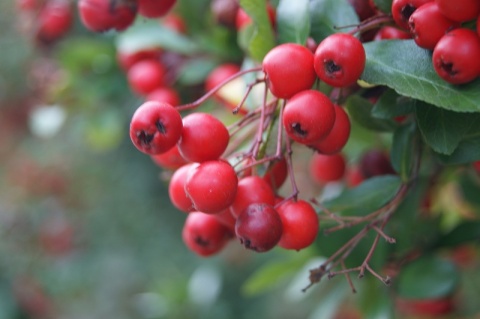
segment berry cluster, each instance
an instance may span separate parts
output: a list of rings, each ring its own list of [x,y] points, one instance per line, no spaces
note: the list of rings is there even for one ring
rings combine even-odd
[[[442,79],[453,84],[464,84],[472,81],[480,75],[480,39],[480,29],[478,21],[480,17],[480,2],[473,0],[450,1],[446,0],[393,0],[392,5],[392,11],[393,19],[400,28],[409,31],[418,46],[433,51],[432,61],[435,70]],[[477,22],[477,31],[471,30],[465,26],[470,22]]]

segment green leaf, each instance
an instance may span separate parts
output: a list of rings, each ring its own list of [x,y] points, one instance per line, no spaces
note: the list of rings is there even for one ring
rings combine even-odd
[[[359,24],[358,16],[353,8],[347,0],[310,0],[310,7],[311,36],[318,42],[330,35],[339,32],[348,32],[354,28],[352,27],[344,27]]]
[[[444,297],[453,293],[459,282],[459,273],[455,265],[450,261],[434,255],[426,255],[406,266],[402,270],[397,280],[398,284],[398,295],[404,298],[419,299],[428,299]]]
[[[384,13],[388,13],[387,14],[391,12],[392,0],[374,0],[373,2],[378,9]]]
[[[448,233],[440,237],[438,241],[436,242],[435,247],[453,247],[461,245],[466,243],[473,242],[477,242],[480,238],[480,221],[467,221],[460,224]]]
[[[477,195],[480,194],[480,180],[477,173],[472,173],[473,169],[467,170],[460,175],[459,180],[459,184],[463,197],[468,203],[480,208],[480,196]],[[480,216],[480,211],[476,210],[476,214]]]
[[[470,163],[474,161],[480,160],[480,136],[476,137],[465,139],[461,141],[457,148],[449,155],[437,154],[437,156],[442,163],[448,165],[456,165],[461,164]]]
[[[202,58],[197,59],[193,59],[188,61],[180,68],[178,76],[178,82],[183,85],[192,85],[201,84],[209,74],[213,70],[217,64],[216,62],[210,59]]]
[[[434,106],[419,102],[416,106],[416,115],[418,124],[423,137],[425,141],[435,152],[448,155],[453,153],[466,133],[468,132],[472,124],[480,119],[480,115],[467,113],[459,113],[435,107]]]
[[[402,181],[406,182],[409,178],[412,166],[413,160],[413,149],[414,145],[413,143],[415,132],[415,123],[410,124],[402,125],[394,132],[393,136],[393,140],[390,157],[392,165],[395,170],[401,177]]]
[[[277,32],[279,43],[296,43],[304,45],[310,32],[310,25],[309,4],[309,0],[298,0],[294,1],[288,0],[282,0],[277,8],[276,13]]]
[[[364,215],[375,211],[387,204],[397,193],[401,185],[401,181],[398,176],[388,175],[371,178],[354,188],[344,190],[339,196],[331,200],[327,200],[324,204],[327,208],[334,212],[339,212],[346,215]]]
[[[375,104],[372,110],[372,116],[377,118],[384,119],[391,119],[396,117],[406,115],[414,112],[415,108],[414,109],[416,100],[397,94],[394,90],[388,89],[383,93]]]
[[[240,0],[240,5],[251,18],[253,22],[253,31],[248,41],[248,52],[252,58],[258,61],[262,61],[264,57],[275,45],[275,40],[272,28],[266,7],[266,0]]]
[[[361,79],[371,84],[388,86],[401,95],[424,101],[445,109],[461,112],[480,112],[480,78],[468,84],[458,86],[447,83],[438,76],[433,68],[431,60],[431,53],[427,50],[418,47],[413,40],[389,40],[387,41],[375,41],[364,44],[367,57],[366,66]]]
[[[359,124],[364,127],[368,129],[382,132],[394,130],[397,126],[394,121],[386,119],[380,119],[372,117],[372,112],[373,106],[368,100],[357,95],[353,95],[347,99],[346,105],[349,115]]]

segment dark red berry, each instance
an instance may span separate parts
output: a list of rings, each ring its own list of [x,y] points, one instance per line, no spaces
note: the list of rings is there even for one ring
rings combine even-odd
[[[37,38],[42,42],[50,43],[57,40],[66,34],[66,33],[71,27],[73,19],[72,9],[68,1],[60,0],[52,0],[47,2],[41,11],[38,20]]]
[[[104,32],[113,29],[118,31],[122,31],[131,25],[134,21],[137,11],[137,5],[136,1],[123,1],[101,0],[79,0],[78,5],[81,22],[89,29],[96,32]]]
[[[365,152],[361,157],[359,164],[360,171],[364,178],[370,178],[374,176],[393,174],[396,174],[392,166],[388,155],[384,152],[380,150],[373,149]]]
[[[230,207],[233,216],[237,217],[245,208],[251,204],[256,203],[263,203],[268,204],[273,206],[275,199],[275,195],[271,187],[265,180],[258,176],[248,176],[239,180],[238,185],[236,196],[234,201]]]
[[[163,16],[167,14],[172,8],[175,4],[177,0],[138,0],[138,10],[139,14],[145,17],[150,18],[158,18]]]
[[[410,16],[412,15],[415,10],[424,4],[434,0],[393,0],[392,5],[392,15],[395,22],[401,29],[409,30],[409,24],[408,24]]]

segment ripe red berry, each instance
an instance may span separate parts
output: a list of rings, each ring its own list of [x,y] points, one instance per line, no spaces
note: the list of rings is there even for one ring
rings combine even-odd
[[[233,235],[235,232],[235,227],[236,219],[232,214],[230,210],[231,209],[226,209],[221,212],[216,214],[212,214],[211,216],[215,217],[219,222],[228,227],[230,231],[231,231]]]
[[[189,170],[193,167],[194,163],[189,163],[191,164],[186,164],[177,169],[172,176],[169,182],[168,191],[169,197],[172,204],[179,210],[185,212],[189,212],[194,210],[192,202],[186,193],[185,188],[186,181],[189,173]]]
[[[199,164],[197,163],[192,167],[187,177],[185,188],[186,193],[193,203],[196,210],[210,214],[220,213],[231,205],[235,198],[238,182],[237,176],[232,166],[228,163],[224,161],[208,161]]]
[[[187,115],[183,120],[183,128],[181,138],[178,145],[180,152],[185,159],[194,162],[201,162],[218,159],[224,152],[228,146],[229,138],[229,132],[223,123],[212,115],[198,112]]]
[[[451,31],[444,35],[435,47],[432,58],[433,65],[435,70],[440,77],[446,81],[453,84],[460,84],[467,83],[477,78],[480,73],[480,40],[476,32],[470,29],[460,28]]]
[[[125,2],[106,0],[79,0],[78,7],[81,21],[89,30],[96,32],[102,32],[114,29],[118,31],[122,31],[131,25],[136,17],[137,7],[137,3],[134,1]]]
[[[327,136],[315,142],[309,146],[314,149],[320,153],[325,154],[333,154],[337,153],[341,151],[348,141],[350,135],[351,125],[349,117],[343,108],[338,105],[335,105],[335,121],[332,129]]]
[[[279,246],[286,249],[300,250],[309,246],[314,242],[319,230],[319,221],[317,213],[314,209],[308,202],[301,200],[296,201],[290,200],[277,207],[277,210],[282,221],[283,229],[282,235],[278,245]]]
[[[175,145],[181,136],[183,126],[181,117],[179,113],[175,108],[168,104],[164,103],[150,101],[143,104],[136,110],[131,120],[130,127],[130,138],[137,149],[147,154],[159,154],[167,151]]]
[[[138,0],[138,10],[139,14],[145,17],[150,18],[158,18],[163,16],[167,14],[172,8],[176,2],[176,0]]]
[[[409,18],[409,26],[415,42],[418,46],[423,48],[433,50],[438,41],[443,37],[447,31],[453,28],[458,27],[458,23],[447,18],[441,13],[436,2],[432,1],[419,7]]]
[[[141,61],[146,60],[152,60],[159,61],[161,56],[162,50],[156,47],[152,48],[143,49],[133,52],[129,52],[117,51],[117,59],[120,66],[123,70],[128,71],[132,66]]]
[[[314,153],[310,161],[309,168],[313,180],[321,184],[340,180],[344,175],[346,167],[345,157],[340,153],[332,155],[325,155],[317,153]]]
[[[355,165],[356,166],[347,167],[345,176],[346,184],[348,187],[352,188],[357,186],[363,182],[364,181],[364,177],[359,167]]]
[[[171,12],[163,18],[161,22],[163,26],[180,34],[186,34],[187,32],[187,27],[183,18],[179,15],[172,12]]]
[[[132,90],[136,93],[140,95],[146,95],[161,87],[165,85],[165,78],[166,70],[164,66],[159,61],[149,60],[142,60],[133,65],[128,71],[127,76],[129,84]]]
[[[321,80],[330,85],[336,87],[343,87],[355,84],[363,72],[366,61],[366,54],[363,46],[360,40],[349,34],[343,33],[337,33],[329,36],[320,42],[314,54],[314,66],[316,73]]]
[[[272,189],[268,183],[259,176],[248,176],[239,180],[236,194],[234,202],[231,204],[230,209],[231,212],[234,217],[238,217],[245,208],[251,204],[256,203],[263,203],[268,204],[273,206],[275,201],[275,195]]]
[[[187,215],[182,231],[182,238],[185,244],[190,250],[203,257],[211,256],[219,252],[232,237],[232,234],[228,228],[217,220],[216,218],[210,215],[199,212],[192,212]]]
[[[73,18],[72,10],[69,2],[61,0],[51,0],[45,4],[45,5],[42,9],[38,18],[38,24],[37,37],[40,41],[48,43],[55,41],[64,35],[70,28],[72,24]]]
[[[304,144],[310,144],[327,136],[334,126],[335,118],[335,109],[333,104],[327,96],[319,91],[311,90],[304,90],[290,98],[285,107],[283,114],[282,122],[289,137],[298,142]]]
[[[283,228],[281,219],[278,213],[271,205],[254,203],[248,206],[238,217],[236,221],[235,228],[236,236],[246,248],[259,252],[264,252],[270,250],[277,245],[281,237]]]
[[[262,63],[263,69],[267,76],[268,86],[273,95],[279,98],[288,99],[299,92],[310,89],[316,80],[316,75],[313,66],[313,54],[309,49],[301,45],[292,43],[286,43],[277,46],[268,52]]]
[[[159,154],[151,155],[153,162],[159,166],[165,169],[175,170],[188,163],[181,155],[178,149],[177,144],[167,151]]]
[[[454,0],[456,1],[448,0],[435,0],[442,14],[448,18],[454,21],[460,22],[464,22],[476,19],[480,13],[480,1],[476,0]]]
[[[381,150],[372,149],[367,151],[361,156],[359,164],[360,171],[364,178],[370,178],[374,176],[393,174],[396,174],[392,166],[389,158],[387,154]]]
[[[433,1],[431,0],[393,0],[392,5],[392,16],[396,24],[402,29],[409,30],[409,24],[408,26],[409,19],[413,12],[418,8],[424,4]]]
[[[145,99],[147,101],[155,101],[160,102],[167,103],[173,106],[176,106],[180,104],[180,99],[179,95],[175,89],[168,87],[162,87],[157,89],[156,89],[148,94]]]
[[[400,39],[411,39],[411,34],[398,28],[391,26],[384,26],[377,32],[374,38],[374,40],[379,41],[379,40]]]

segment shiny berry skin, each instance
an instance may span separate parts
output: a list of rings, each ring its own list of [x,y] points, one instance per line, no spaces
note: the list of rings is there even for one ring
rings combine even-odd
[[[154,101],[167,103],[173,106],[176,106],[180,104],[180,99],[179,95],[175,89],[168,87],[162,87],[150,92],[145,98],[146,101]]]
[[[256,203],[263,203],[268,204],[273,206],[275,201],[275,195],[272,189],[268,183],[259,176],[248,176],[240,179],[238,183],[238,187],[234,201],[230,207],[231,212],[234,217],[238,217],[245,208],[251,204]]]
[[[440,77],[451,84],[462,84],[467,83],[477,78],[480,73],[480,40],[475,31],[469,29],[461,28],[450,31],[444,35],[435,47],[432,58],[433,65],[435,70]]]
[[[179,112],[168,103],[152,102],[146,102],[139,107],[134,113],[130,123],[130,137],[136,148],[142,152],[150,155],[162,153],[167,151],[175,145],[181,137],[183,124]]]
[[[138,0],[138,13],[143,16],[149,18],[158,18],[163,16],[167,14],[172,8],[175,4],[177,0]]]
[[[159,61],[149,60],[143,60],[133,65],[128,71],[127,76],[130,87],[134,92],[140,95],[147,95],[157,89],[165,85],[165,78],[166,70],[164,66]]]
[[[235,226],[235,233],[241,244],[248,249],[258,252],[265,252],[270,250],[276,246],[282,235],[283,227],[281,219],[277,211],[270,205],[262,203],[256,203],[248,206],[237,218]]]
[[[133,52],[127,52],[117,51],[117,57],[118,63],[123,70],[128,71],[132,66],[141,61],[146,60],[152,60],[159,61],[161,56],[162,50],[159,48],[147,48],[149,49],[144,49]]]
[[[122,31],[129,27],[134,22],[137,11],[137,5],[135,1],[127,1],[123,2],[117,1],[113,2],[110,0],[79,0],[78,7],[80,18],[85,27],[94,32],[102,32],[110,30]]]
[[[177,144],[167,151],[163,153],[152,155],[151,156],[152,161],[159,166],[165,169],[174,170],[179,168],[184,165],[188,163],[181,155],[178,149]]]
[[[278,213],[282,221],[283,229],[282,235],[278,245],[279,246],[285,249],[300,250],[309,246],[315,241],[319,230],[319,221],[318,216],[311,204],[303,200],[294,201],[290,200],[280,205],[277,209]]]
[[[191,200],[196,210],[209,214],[213,214],[220,213],[231,205],[235,198],[238,182],[237,176],[232,166],[227,162],[219,160],[220,161],[209,161],[194,165],[190,170],[185,185],[185,190],[188,196]]]
[[[384,26],[377,32],[374,38],[375,41],[383,40],[396,39],[411,39],[411,34],[405,31],[395,27],[391,26]]]
[[[441,13],[436,2],[433,1],[420,7],[410,16],[409,21],[410,32],[412,33],[414,41],[418,46],[426,49],[433,50],[438,41],[442,38],[445,33],[451,29],[459,26],[458,23],[447,18]]]
[[[196,112],[185,116],[183,120],[183,128],[181,138],[178,144],[179,150],[183,157],[188,160],[194,162],[201,162],[218,159],[223,154],[227,147],[229,142],[229,132],[223,123],[212,115],[207,113]]]
[[[213,216],[199,212],[190,212],[185,221],[182,231],[182,238],[185,244],[188,248],[199,256],[206,257],[213,255],[221,251],[227,242],[231,239],[233,234],[231,232],[226,226],[221,223]]]
[[[283,113],[282,122],[289,137],[302,144],[310,144],[327,136],[334,126],[335,118],[335,110],[334,105],[326,95],[318,91],[312,90],[304,90],[288,100]]]
[[[405,30],[409,30],[409,26],[408,22],[410,17],[415,10],[424,4],[434,0],[393,0],[392,5],[392,16],[396,24],[401,28]]]
[[[58,0],[48,1],[42,9],[38,18],[38,24],[37,37],[40,41],[48,43],[59,39],[69,30],[72,24],[73,18],[72,10],[68,1]]]
[[[314,149],[318,152],[324,154],[333,154],[337,153],[341,151],[348,141],[350,135],[351,127],[351,123],[349,117],[343,108],[338,105],[335,105],[335,121],[332,129],[327,136],[315,142],[309,146]]]
[[[336,87],[345,87],[354,84],[359,78],[363,72],[366,61],[366,54],[363,46],[360,40],[349,34],[343,33],[337,33],[329,36],[320,42],[314,54],[314,66],[316,73],[321,80],[330,85]]]
[[[310,89],[316,80],[316,75],[313,66],[313,54],[309,49],[301,45],[292,43],[286,43],[277,46],[268,52],[264,59],[262,64],[264,73],[266,73],[268,86],[273,95],[279,98],[288,99],[299,92]]]
[[[192,202],[185,192],[185,186],[189,171],[193,167],[194,163],[190,163],[182,166],[176,170],[169,181],[168,192],[171,203],[179,210],[183,212],[189,212],[194,210]]]
[[[480,14],[480,1],[476,0],[454,0],[456,1],[448,0],[435,0],[438,6],[441,13],[451,20],[459,22],[464,22],[476,19]]]
[[[387,154],[381,150],[372,149],[365,152],[361,157],[359,163],[359,168],[361,173],[363,177],[367,179],[374,176],[396,174],[392,166],[389,158]]]
[[[344,156],[340,153],[332,155],[326,155],[315,153],[314,154],[310,161],[309,167],[309,171],[314,181],[320,184],[322,184],[335,181],[339,181],[344,176],[346,168],[346,162]]]

